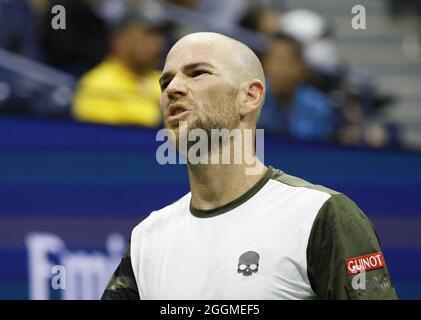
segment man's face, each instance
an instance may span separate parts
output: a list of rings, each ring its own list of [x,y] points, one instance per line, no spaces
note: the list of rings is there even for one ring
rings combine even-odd
[[[209,134],[211,129],[232,129],[237,127],[240,120],[237,108],[238,83],[234,80],[229,64],[222,51],[223,49],[207,43],[188,40],[182,40],[172,48],[168,55],[160,82],[161,86],[161,95],[160,104],[164,117],[164,123],[166,128],[174,130],[178,138],[196,128],[205,129]],[[179,133],[178,128],[180,121],[187,121],[187,132]]]

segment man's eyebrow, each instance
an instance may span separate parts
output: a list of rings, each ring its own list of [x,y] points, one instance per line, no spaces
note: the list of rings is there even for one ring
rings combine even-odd
[[[188,71],[195,69],[199,67],[204,67],[215,68],[212,64],[205,62],[198,62],[194,63],[188,64],[182,67],[183,70]],[[173,72],[169,71],[167,71],[162,74],[159,80],[159,83],[162,87],[162,83],[166,82],[165,81],[173,76]]]
[[[162,88],[162,85],[165,81],[173,76],[173,73],[171,72],[164,72],[159,79],[159,83]]]

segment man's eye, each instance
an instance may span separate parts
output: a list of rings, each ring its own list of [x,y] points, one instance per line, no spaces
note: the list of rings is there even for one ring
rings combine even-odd
[[[168,82],[164,82],[162,83],[161,84],[161,91],[164,91],[167,87],[169,83]]]
[[[192,77],[194,77],[204,74],[209,74],[209,72],[205,70],[196,70],[192,72]]]

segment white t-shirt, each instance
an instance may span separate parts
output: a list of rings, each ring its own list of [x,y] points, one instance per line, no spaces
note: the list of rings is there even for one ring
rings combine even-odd
[[[112,290],[116,294],[119,289],[127,289],[140,299],[282,299],[357,298],[361,296],[350,289],[351,276],[347,275],[345,263],[346,259],[370,254],[381,251],[373,228],[370,222],[354,203],[342,194],[288,175],[270,166],[264,176],[249,190],[239,198],[221,207],[210,210],[199,210],[191,207],[191,192],[172,204],[152,213],[132,230],[130,244],[120,266],[104,293],[103,299],[112,299]],[[390,282],[390,292],[379,292],[393,298],[394,292],[385,266],[373,270],[373,277],[382,272],[382,281]],[[352,228],[351,232],[338,232],[344,228]],[[333,248],[334,244],[340,244],[340,248]]]

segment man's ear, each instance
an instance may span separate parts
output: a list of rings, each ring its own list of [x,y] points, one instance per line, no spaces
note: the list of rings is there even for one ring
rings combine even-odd
[[[242,89],[242,93],[239,108],[239,113],[241,120],[253,114],[258,111],[262,104],[264,100],[265,88],[263,82],[255,78],[254,80],[247,82]]]

